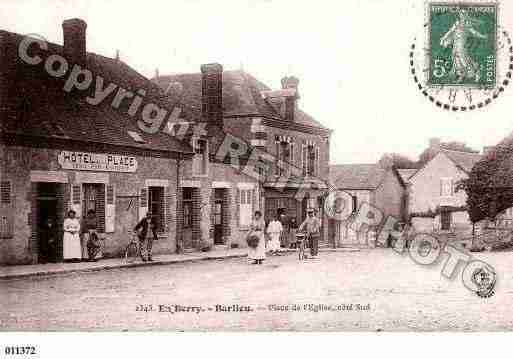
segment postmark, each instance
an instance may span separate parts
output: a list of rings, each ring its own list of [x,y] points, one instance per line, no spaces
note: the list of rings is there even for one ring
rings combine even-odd
[[[424,98],[442,110],[457,112],[468,112],[482,109],[490,105],[504,93],[511,82],[513,69],[513,45],[509,31],[501,24],[500,5],[498,1],[487,2],[476,0],[469,2],[448,1],[441,2],[426,2],[424,29],[418,32],[410,47],[409,58],[411,76],[416,87]]]

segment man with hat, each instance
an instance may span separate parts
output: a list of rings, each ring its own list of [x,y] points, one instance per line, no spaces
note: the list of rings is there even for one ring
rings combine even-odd
[[[320,220],[315,216],[313,207],[307,210],[307,217],[304,221],[299,228],[299,232],[306,232],[309,242],[310,251],[313,258],[316,258],[318,254],[318,249],[320,233],[321,225]]]
[[[153,261],[152,256],[152,249],[153,241],[158,239],[157,234],[157,225],[153,217],[151,212],[147,212],[146,217],[141,220],[134,228],[134,232],[138,235],[139,239],[140,249],[140,253],[142,261]],[[144,254],[148,255],[146,260]]]

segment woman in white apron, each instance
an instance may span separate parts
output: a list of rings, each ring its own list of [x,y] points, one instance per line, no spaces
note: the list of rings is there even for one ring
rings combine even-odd
[[[265,251],[265,239],[264,235],[265,223],[263,219],[260,211],[255,211],[254,218],[251,223],[250,229],[252,234],[257,235],[259,238],[258,245],[254,248],[248,247],[248,258],[254,260],[253,264],[262,264],[262,263],[266,256]]]
[[[283,227],[281,223],[278,219],[273,219],[269,224],[267,228],[267,232],[270,238],[269,246],[270,252],[270,254],[279,255],[280,247],[280,237],[283,230]]]
[[[76,213],[72,209],[68,213],[68,218],[65,219],[63,227],[64,227],[63,246],[63,259],[66,261],[80,261],[82,257],[82,251],[80,237],[80,224],[79,220],[75,217]]]

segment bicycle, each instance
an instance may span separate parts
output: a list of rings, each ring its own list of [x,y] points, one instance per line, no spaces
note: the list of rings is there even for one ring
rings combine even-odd
[[[303,233],[297,233],[296,236],[298,251],[298,256],[300,261],[308,258],[306,254],[305,256],[305,248],[307,236]]]
[[[131,236],[130,240],[125,249],[124,254],[124,258],[127,263],[131,263],[135,261],[138,257],[141,257],[141,252],[139,244],[139,240],[137,234],[132,232],[131,231]]]

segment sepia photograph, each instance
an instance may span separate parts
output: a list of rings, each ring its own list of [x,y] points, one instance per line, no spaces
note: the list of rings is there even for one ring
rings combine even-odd
[[[0,310],[0,334],[31,332],[123,332],[192,333],[303,332],[400,333],[443,333],[509,332],[513,330],[513,5],[512,1],[368,0],[304,2],[284,0],[203,1],[2,0],[0,4]],[[5,337],[0,342],[0,358],[40,357],[38,345]]]

